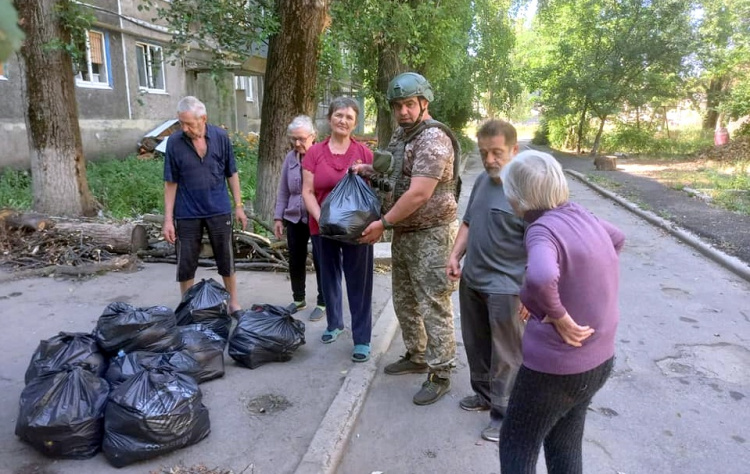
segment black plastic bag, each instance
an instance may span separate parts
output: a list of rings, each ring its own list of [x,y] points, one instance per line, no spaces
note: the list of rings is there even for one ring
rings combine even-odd
[[[154,369],[161,368],[170,369],[190,376],[197,379],[198,384],[202,382],[195,376],[200,374],[201,368],[199,363],[186,351],[158,353],[143,351],[137,351],[127,354],[121,354],[111,359],[105,378],[113,389],[139,372],[148,369]]]
[[[320,236],[355,244],[369,224],[379,219],[381,206],[379,199],[373,191],[359,175],[349,172],[333,189],[321,205],[321,211],[319,224]]]
[[[41,341],[31,358],[30,363],[25,374],[25,383],[28,384],[32,379],[45,374],[58,371],[66,366],[81,365],[101,378],[107,370],[107,364],[105,356],[101,352],[94,335],[84,333],[73,333],[61,332],[49,339]]]
[[[255,305],[249,310],[241,310],[238,323],[229,340],[229,355],[240,364],[249,368],[254,369],[268,362],[283,362],[291,360],[293,352],[301,345],[305,343],[305,327],[304,323],[293,318],[291,314],[283,307],[270,305]]]
[[[143,370],[121,384],[111,392],[105,414],[105,432],[102,448],[105,456],[112,466],[118,467],[153,458],[199,442],[210,433],[210,423],[208,410],[202,403],[202,392],[193,378],[164,368]]]
[[[129,304],[121,302],[114,302],[107,306],[98,321],[94,334],[101,348],[110,355],[114,355],[121,351],[128,353],[135,351],[168,352],[174,350],[176,345],[172,329],[176,326],[175,314],[170,308],[159,306],[144,308],[137,308]]]
[[[33,378],[23,390],[20,399],[20,407],[15,430],[16,435],[39,451],[50,457],[80,459],[89,458],[95,455],[101,447],[104,431],[104,414],[110,387],[106,381],[80,366],[69,366],[60,370]]]
[[[178,326],[175,330],[177,334],[176,338],[179,350],[186,351],[199,363],[200,368],[199,372],[192,375],[201,383],[218,378],[223,376],[225,372],[224,361],[224,349],[227,341],[219,336],[205,325],[201,324],[195,324],[186,326]]]
[[[232,321],[227,309],[227,301],[230,296],[224,287],[212,279],[203,279],[188,290],[176,310],[177,325],[185,325],[197,323],[204,324],[225,340],[229,337],[229,331]]]

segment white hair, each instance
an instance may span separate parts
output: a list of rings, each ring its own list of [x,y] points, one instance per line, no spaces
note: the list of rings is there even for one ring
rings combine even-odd
[[[305,115],[298,115],[290,123],[287,128],[287,134],[291,135],[293,131],[301,128],[306,129],[308,133],[315,135],[317,133],[314,124],[312,120],[309,116]]]
[[[534,150],[526,150],[515,156],[512,161],[503,167],[501,173],[501,178],[505,195],[521,215],[530,210],[546,210],[555,208],[567,201],[569,197],[568,183],[561,166],[553,156],[547,153]]]
[[[181,99],[178,103],[177,107],[177,111],[178,115],[183,113],[190,112],[194,114],[197,118],[201,117],[205,117],[207,114],[205,104],[200,101],[200,100],[193,96],[186,96]]]

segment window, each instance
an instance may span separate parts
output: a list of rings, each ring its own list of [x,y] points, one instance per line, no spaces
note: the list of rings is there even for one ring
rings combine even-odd
[[[254,102],[254,89],[256,82],[256,76],[235,76],[235,89],[245,91],[246,102]]]
[[[108,52],[106,46],[104,33],[95,31],[87,31],[85,39],[85,57],[83,57],[77,67],[76,84],[89,87],[109,87],[108,60]]]
[[[157,91],[165,91],[164,67],[162,47],[153,45],[140,43],[136,43],[136,57],[138,73],[139,87],[141,89]]]

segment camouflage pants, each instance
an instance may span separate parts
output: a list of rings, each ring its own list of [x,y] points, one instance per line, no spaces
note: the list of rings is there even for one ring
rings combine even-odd
[[[445,272],[446,264],[457,233],[458,223],[454,222],[450,224],[413,232],[394,232],[391,246],[392,256],[392,271],[393,305],[402,330],[403,339],[412,361],[428,363],[431,372],[441,377],[448,378],[455,359],[456,348],[451,295],[457,288],[457,284],[448,280]]]

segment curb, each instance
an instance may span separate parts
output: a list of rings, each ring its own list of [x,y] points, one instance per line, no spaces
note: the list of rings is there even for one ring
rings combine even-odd
[[[371,384],[378,370],[380,360],[387,351],[396,333],[398,325],[391,299],[389,299],[382,311],[373,330],[371,348],[371,360],[365,363],[354,363],[343,382],[342,386],[328,409],[303,457],[293,474],[334,474],[345,452],[349,439],[367,396]]]
[[[707,257],[723,266],[750,283],[750,267],[740,260],[717,249],[708,244],[695,235],[686,230],[681,228],[672,222],[664,219],[649,211],[643,210],[633,203],[612,192],[605,189],[592,182],[582,173],[566,168],[565,172],[605,197],[617,203],[629,211],[647,221],[653,225],[666,231],[670,234],[694,248]]]

